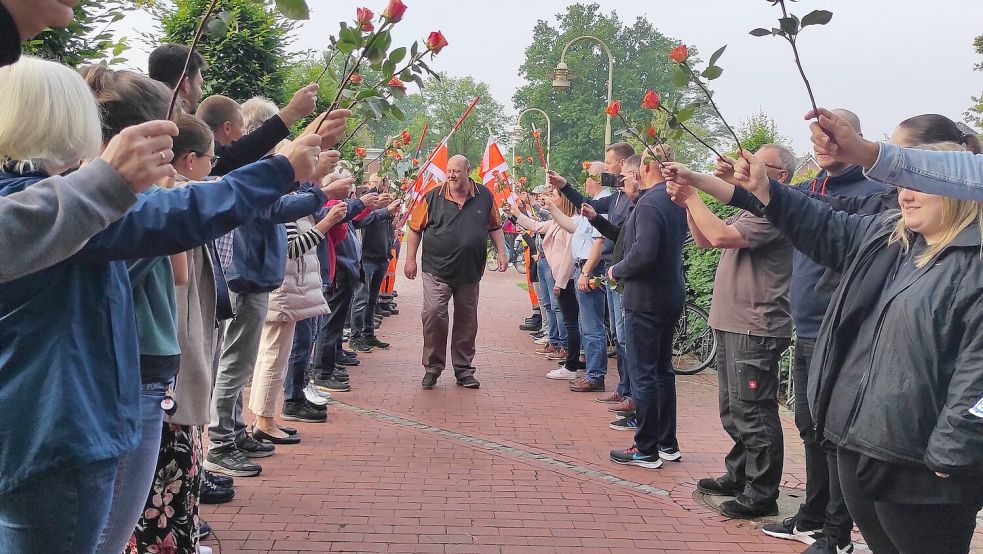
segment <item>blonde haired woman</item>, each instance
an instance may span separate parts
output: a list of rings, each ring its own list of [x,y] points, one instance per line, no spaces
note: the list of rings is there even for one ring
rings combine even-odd
[[[764,164],[745,151],[735,170],[739,183],[765,205],[764,215],[803,253],[843,274],[820,330],[808,392],[817,430],[837,446],[839,479],[848,508],[872,550],[879,553],[910,552],[967,553],[983,498],[983,337],[978,330],[983,320],[982,203],[900,189],[898,196],[900,209],[869,216],[849,215],[767,178]],[[953,143],[920,147],[935,150],[962,149]]]

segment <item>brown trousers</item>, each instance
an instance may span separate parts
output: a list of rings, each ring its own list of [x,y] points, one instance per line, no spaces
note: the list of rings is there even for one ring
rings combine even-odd
[[[445,369],[449,318],[448,305],[453,297],[454,317],[451,341],[451,357],[456,379],[474,374],[475,369],[472,364],[475,353],[475,344],[477,332],[477,311],[479,292],[479,282],[452,285],[431,274],[423,272],[424,299],[422,317],[424,345],[422,362],[427,373],[439,374]]]

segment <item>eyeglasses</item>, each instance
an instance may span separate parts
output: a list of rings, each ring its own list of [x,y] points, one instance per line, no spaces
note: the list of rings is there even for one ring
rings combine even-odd
[[[209,158],[211,167],[214,168],[219,160],[221,156],[212,155],[204,154],[206,153],[195,152],[198,157],[205,158]]]
[[[789,171],[785,168],[765,163],[764,165],[769,168],[774,169],[780,171]]]

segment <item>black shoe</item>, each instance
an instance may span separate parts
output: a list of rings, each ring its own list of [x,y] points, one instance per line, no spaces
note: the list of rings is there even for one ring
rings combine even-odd
[[[277,425],[277,428],[284,433],[290,436],[293,436],[298,434],[298,430],[296,428],[290,427],[281,426]]]
[[[393,298],[397,298],[399,295],[397,291],[395,290],[393,290],[391,294],[391,295]]]
[[[364,339],[358,338],[350,341],[349,346],[353,351],[358,352],[372,352],[373,348],[365,343]]]
[[[737,485],[728,481],[722,476],[717,478],[703,478],[698,481],[698,491],[705,494],[720,496],[735,496],[743,491],[743,487]]]
[[[438,374],[427,372],[422,381],[421,385],[424,390],[432,390],[436,384],[438,378]]]
[[[480,387],[480,383],[477,379],[470,375],[457,379],[457,384],[465,388],[473,389],[477,389]]]
[[[370,336],[363,340],[364,344],[371,347],[386,350],[390,348],[391,344],[383,342],[373,335],[374,336]]]
[[[357,357],[345,355],[344,353],[340,353],[336,355],[336,364],[344,366],[357,366],[360,364],[360,360]]]
[[[301,437],[296,435],[289,435],[283,438],[273,436],[261,430],[253,428],[253,437],[258,441],[265,443],[270,443],[276,445],[291,445],[301,443]]]
[[[231,501],[235,496],[235,491],[231,488],[218,487],[214,483],[207,479],[201,480],[201,489],[199,495],[199,499],[202,504],[222,504]]]
[[[388,303],[390,304],[381,305],[379,306],[384,308],[391,315],[398,315],[399,311],[395,303]]]
[[[331,392],[348,392],[352,389],[348,383],[342,382],[331,377],[326,379],[317,378],[313,381],[315,386],[320,389]]]
[[[248,460],[243,453],[233,446],[219,451],[210,451],[207,455],[202,467],[209,472],[236,477],[249,477],[258,475],[263,471],[261,466]]]
[[[820,536],[812,545],[803,552],[803,554],[852,554],[855,549],[852,540],[848,540],[843,546],[835,545],[833,540],[826,536]]]
[[[347,370],[346,366],[336,364],[335,370],[332,374],[332,378],[336,380],[347,384],[350,380],[350,376]]]
[[[325,414],[329,411],[327,405],[321,405],[315,404],[305,399],[304,402],[309,408],[314,410],[320,413]]]
[[[531,334],[531,336],[534,340],[538,340],[544,338],[546,335],[545,331],[541,329],[540,331]]]
[[[519,326],[519,329],[525,331],[539,331],[542,326],[542,316],[537,314],[525,320],[524,323]]]
[[[811,545],[817,541],[822,535],[822,526],[814,529],[800,529],[797,525],[796,516],[785,518],[781,523],[770,523],[762,526],[762,532],[769,536],[786,540],[793,540],[801,542],[807,545]]]
[[[761,517],[778,515],[779,512],[777,502],[775,501],[755,503],[750,502],[743,494],[735,496],[735,499],[726,501],[720,504],[719,509],[721,514],[727,517],[738,519],[753,519]]]
[[[202,521],[198,527],[198,539],[204,539],[211,536],[213,530],[211,526],[206,522]]]
[[[326,409],[324,412],[314,409],[310,403],[305,402],[291,402],[285,403],[281,411],[281,417],[286,420],[310,423],[318,423],[325,422],[327,418]]]
[[[231,477],[220,475],[214,474],[205,470],[204,474],[204,478],[212,482],[215,486],[223,488],[234,488],[234,479]]]
[[[542,331],[542,324],[535,325],[529,324],[524,324],[520,326],[520,330],[530,332],[532,333]]]
[[[357,353],[353,351],[346,349],[342,348],[341,350],[340,348],[340,355],[350,358],[358,359]]]
[[[375,311],[375,315],[381,316],[385,318],[385,317],[389,317],[393,315],[388,309],[383,307],[384,306],[377,306]]]
[[[236,448],[240,450],[247,458],[262,458],[270,456],[274,453],[275,447],[271,444],[266,444],[258,442],[247,430],[243,436],[235,441]]]

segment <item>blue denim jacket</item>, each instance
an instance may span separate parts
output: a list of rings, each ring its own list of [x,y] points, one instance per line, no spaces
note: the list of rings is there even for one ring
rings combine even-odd
[[[81,464],[119,457],[133,450],[139,440],[140,387],[139,356],[133,301],[125,260],[168,255],[186,251],[222,235],[259,214],[292,186],[293,170],[286,158],[277,156],[232,172],[221,180],[145,195],[120,219],[93,237],[77,255],[40,272],[0,285],[0,495],[12,490],[25,480],[54,467]],[[45,176],[0,173],[0,196],[10,195],[38,182]]]
[[[969,152],[953,152],[931,151],[900,147],[892,144],[880,143],[880,152],[874,165],[865,172],[868,178],[897,186],[922,192],[961,199],[978,201],[983,200],[983,155],[975,155]]]

